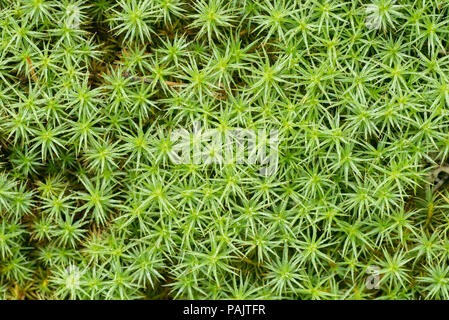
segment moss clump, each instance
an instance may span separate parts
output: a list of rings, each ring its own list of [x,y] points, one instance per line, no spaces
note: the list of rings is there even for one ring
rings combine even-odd
[[[0,0],[0,299],[132,299],[136,298],[247,299],[355,299],[448,299],[449,195],[442,175],[434,182],[427,176],[446,163],[449,151],[449,62],[448,57],[449,5],[448,1],[378,0],[368,1],[288,0],[96,0],[92,1]],[[221,161],[224,151],[210,139],[201,142],[202,159],[194,149],[189,158],[178,158],[179,144],[172,135],[181,133],[197,147],[199,134],[235,132],[258,133],[257,149],[245,148],[242,161]],[[274,151],[274,159],[261,156],[263,149]],[[272,145],[268,132],[277,134],[276,149]],[[276,164],[261,170],[267,159]],[[262,128],[268,134],[262,138],[259,133]]]

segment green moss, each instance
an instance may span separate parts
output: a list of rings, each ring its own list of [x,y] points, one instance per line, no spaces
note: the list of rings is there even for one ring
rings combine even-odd
[[[380,0],[367,1],[285,0],[98,0],[92,1],[0,0],[0,299],[173,299],[259,299],[449,299],[449,276],[449,195],[444,175],[431,178],[433,170],[448,163],[449,113],[448,57],[449,5],[446,1]],[[202,161],[193,150],[185,164],[173,152],[178,145],[171,134],[187,132],[190,142],[198,141],[198,125],[207,132],[258,132],[261,128],[278,134],[275,171],[258,157],[253,161],[219,163],[222,154],[212,140],[204,142]],[[260,155],[270,138],[258,136],[255,155]],[[251,156],[249,145],[242,156]]]

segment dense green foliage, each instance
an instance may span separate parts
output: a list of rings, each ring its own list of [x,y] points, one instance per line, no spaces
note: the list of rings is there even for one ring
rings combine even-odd
[[[433,188],[428,172],[445,164],[449,153],[449,1],[440,0],[228,0],[78,0],[0,0],[0,299],[131,299],[136,298],[249,299],[344,299],[449,298],[449,193],[446,187]],[[258,164],[176,164],[168,158],[173,144],[169,133],[178,127],[190,130],[197,119],[206,128],[262,128],[279,130],[279,167],[274,175],[261,175]],[[379,268],[379,289],[367,286],[371,268]]]

